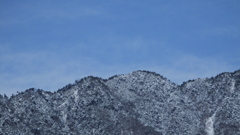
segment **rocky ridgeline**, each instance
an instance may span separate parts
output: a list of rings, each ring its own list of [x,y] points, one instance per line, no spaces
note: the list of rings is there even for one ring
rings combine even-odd
[[[68,85],[54,93],[32,88],[18,94],[10,97],[0,95],[0,135],[24,135],[28,134],[43,135],[51,135],[55,134],[60,135],[137,135],[231,135],[240,135],[240,70],[230,73],[222,73],[213,78],[197,79],[185,82],[181,85],[177,85],[158,74],[147,71],[136,71],[129,74],[112,76],[108,80],[90,76],[77,81],[73,84]]]

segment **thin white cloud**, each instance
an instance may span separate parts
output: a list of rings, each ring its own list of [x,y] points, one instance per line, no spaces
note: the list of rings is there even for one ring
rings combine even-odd
[[[1,94],[6,94],[10,96],[12,93],[16,94],[16,91],[22,91],[26,89],[31,87],[40,88],[46,90],[54,91],[64,86],[69,83],[73,83],[77,79],[90,75],[97,76],[104,78],[107,78],[113,75],[118,74],[128,73],[137,70],[148,70],[156,72],[179,84],[190,79],[209,77],[214,76],[219,73],[226,71],[235,71],[234,67],[229,66],[226,62],[222,61],[218,61],[214,58],[202,58],[194,56],[188,55],[181,55],[173,61],[161,65],[152,63],[132,63],[128,64],[124,63],[111,63],[105,64],[93,57],[79,57],[76,59],[65,59],[61,57],[57,54],[52,52],[46,52],[30,53],[24,52],[26,53],[20,53],[8,54],[4,59],[1,54],[0,61],[6,65],[15,66],[16,73],[12,73],[9,71],[0,71],[0,80],[1,84],[0,88]],[[37,61],[37,66],[35,61]]]
[[[7,49],[2,48],[6,52],[0,54],[0,61],[2,65],[0,69],[0,80],[1,84],[0,89],[1,94],[11,95],[12,93],[16,93],[16,91],[21,91],[31,87],[40,88],[46,90],[54,91],[64,86],[69,83],[73,83],[77,79],[87,76],[92,75],[105,77],[110,74],[103,70],[104,66],[94,58],[85,56],[86,57],[79,57],[70,59],[53,52],[40,51],[38,52],[10,52],[6,51]]]
[[[54,8],[49,5],[47,6],[42,3],[39,5],[36,4],[34,5],[28,3],[26,4],[22,3],[18,5],[20,6],[15,7],[11,7],[11,5],[7,5],[13,10],[6,11],[2,12],[2,17],[0,17],[0,27],[4,27],[13,25],[30,24],[37,21],[54,21],[54,22],[66,20],[65,21],[74,21],[83,17],[103,15],[103,11],[92,7],[83,6],[77,7],[75,6],[73,2],[71,7],[63,8],[60,7],[62,6],[58,6]]]
[[[57,18],[57,20],[61,19],[68,20],[74,20],[78,19],[82,17],[91,16],[98,16],[103,14],[103,12],[99,10],[91,8],[85,7],[78,7],[80,8],[76,8],[70,9],[72,8],[66,9],[50,9],[38,10],[40,11],[36,14],[37,18],[41,18],[55,21]]]
[[[218,58],[202,58],[191,55],[187,55],[183,56],[180,56],[170,63],[165,65],[161,65],[150,68],[149,69],[157,72],[163,75],[172,81],[176,83],[180,84],[184,81],[187,81],[191,79],[203,78],[215,76],[220,73],[223,72],[231,72],[238,69],[236,68],[238,67],[233,67],[223,60],[222,61],[217,59]]]
[[[214,36],[229,37],[236,38],[240,38],[240,27],[238,26],[226,26],[222,27],[217,27],[205,29],[202,30],[201,33],[202,36]]]
[[[120,53],[129,52],[144,52],[149,50],[157,46],[160,47],[166,45],[161,41],[157,41],[148,39],[147,41],[145,38],[139,37],[122,37],[113,35],[109,35],[106,37],[101,37],[101,39],[95,39],[93,44],[96,43],[104,44],[104,47]],[[102,46],[99,46],[99,48],[102,48]],[[97,50],[98,51],[99,51],[98,47]]]
[[[26,20],[18,18],[13,18],[9,19],[0,19],[0,27],[5,27],[11,25],[21,24],[25,24],[26,22]]]

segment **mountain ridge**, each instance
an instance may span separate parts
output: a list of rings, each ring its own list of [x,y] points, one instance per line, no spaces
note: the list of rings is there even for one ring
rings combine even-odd
[[[119,135],[125,134],[128,135],[152,135],[183,134],[199,135],[203,134],[212,135],[216,134],[220,135],[227,134],[240,134],[240,116],[240,69],[233,72],[225,72],[213,77],[209,78],[189,80],[180,85],[178,85],[157,73],[143,70],[138,70],[127,74],[117,75],[104,79],[92,76],[85,77],[54,92],[44,91],[45,90],[31,88],[10,97],[0,95],[0,111],[2,112],[0,116],[0,134],[68,134],[97,134],[102,135],[106,134]]]

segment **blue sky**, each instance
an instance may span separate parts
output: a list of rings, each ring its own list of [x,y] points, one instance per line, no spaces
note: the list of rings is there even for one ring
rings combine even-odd
[[[18,91],[23,91],[32,87],[38,88],[50,91],[54,91],[83,77],[91,75],[106,78],[116,74],[122,74],[131,72],[137,70],[148,70],[156,72],[179,84],[190,79],[210,77],[222,72],[236,70],[240,68],[240,0],[203,0],[199,1],[187,0],[141,0],[123,0],[119,1],[109,0],[76,0],[66,1],[48,0],[34,1],[28,0],[22,1],[14,0],[8,1],[0,0],[0,94],[5,94],[9,95],[14,94]]]

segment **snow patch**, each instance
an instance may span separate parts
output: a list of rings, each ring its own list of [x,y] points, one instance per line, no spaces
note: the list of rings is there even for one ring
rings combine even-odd
[[[235,80],[233,80],[231,84],[230,91],[232,94],[234,92],[235,86]]]
[[[75,90],[73,94],[73,95],[76,103],[78,100],[78,90]]]
[[[207,134],[208,135],[214,135],[214,126],[213,128],[214,124],[215,117],[216,111],[212,116],[207,119],[205,124],[206,128],[205,130]]]
[[[68,105],[68,100],[66,100],[66,101],[62,103],[59,107],[63,107],[67,105]]]
[[[67,117],[67,115],[64,111],[63,114],[63,119],[64,123],[66,123]]]

